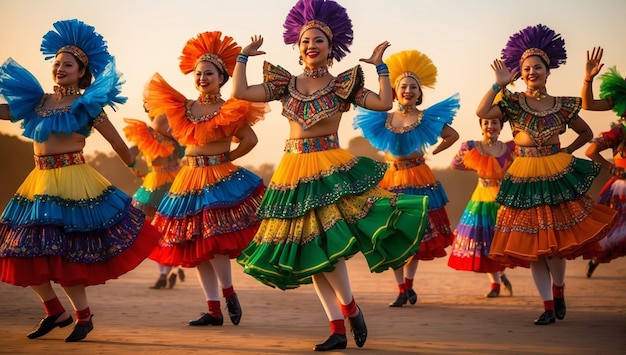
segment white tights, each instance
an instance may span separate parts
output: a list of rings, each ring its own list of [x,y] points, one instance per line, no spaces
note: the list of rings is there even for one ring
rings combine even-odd
[[[329,321],[338,320],[344,320],[341,305],[346,305],[352,302],[353,296],[350,285],[345,259],[341,258],[336,262],[334,271],[315,274],[312,278],[315,290],[329,320]]]
[[[228,288],[232,286],[232,280],[230,259],[227,255],[215,254],[213,259],[204,261],[196,267],[198,279],[205,295],[207,301],[219,301],[220,299],[218,280],[222,288]]]
[[[552,257],[541,255],[537,261],[530,263],[532,275],[537,289],[543,301],[548,301],[553,300],[552,289],[552,284],[559,286],[563,286],[564,282],[566,266],[566,259],[558,257]]]

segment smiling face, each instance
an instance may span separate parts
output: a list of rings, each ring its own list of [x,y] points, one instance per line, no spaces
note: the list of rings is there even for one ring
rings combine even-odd
[[[214,94],[219,92],[220,86],[224,78],[220,73],[217,68],[213,63],[206,61],[200,61],[196,66],[194,73],[195,73],[195,85],[197,90],[202,94]]]
[[[480,122],[481,128],[484,138],[489,140],[496,141],[501,133],[502,126],[502,122],[498,119],[481,119]]]
[[[80,78],[82,78],[85,73],[85,69],[80,69],[79,64],[75,57],[71,54],[66,52],[61,52],[56,56],[52,66],[52,71],[53,79],[58,86],[65,87],[78,87]]]
[[[305,31],[300,38],[299,47],[300,55],[305,64],[309,68],[313,68],[326,66],[328,61],[328,57],[330,53],[330,42],[325,34],[320,30],[316,28],[312,28]]]
[[[413,107],[421,103],[422,93],[420,86],[414,78],[408,76],[402,78],[398,83],[395,89],[396,96],[399,104],[405,107]]]
[[[550,73],[549,69],[540,57],[534,55],[530,56],[523,61],[521,67],[521,76],[528,88],[533,89],[543,89],[546,85],[547,79]]]

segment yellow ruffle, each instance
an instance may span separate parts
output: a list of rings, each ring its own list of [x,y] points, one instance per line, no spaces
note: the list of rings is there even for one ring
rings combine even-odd
[[[112,184],[87,163],[67,166],[62,168],[42,170],[36,169],[32,170],[15,193],[32,201],[37,196],[57,196],[64,199],[77,200],[99,197]]]
[[[353,159],[356,159],[354,155],[343,149],[334,149],[303,154],[284,154],[271,180],[271,184],[286,185],[291,185],[319,175],[324,172],[331,173],[335,170],[351,163]]]
[[[572,155],[565,153],[558,153],[553,155],[541,157],[516,157],[507,172],[509,174],[515,177],[522,178],[528,178],[540,176],[552,176],[560,174],[568,167],[572,159]]]

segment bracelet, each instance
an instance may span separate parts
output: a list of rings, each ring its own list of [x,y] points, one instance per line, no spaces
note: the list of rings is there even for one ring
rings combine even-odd
[[[585,79],[584,82],[586,84],[590,84],[593,82],[590,80]]]
[[[130,170],[131,168],[131,170],[136,168],[136,160],[134,160],[132,164],[127,166]]]
[[[248,60],[248,56],[242,55],[244,54],[239,54],[236,58],[236,62],[240,62],[241,63],[246,64]]]
[[[379,75],[382,74],[388,74],[389,72],[389,70],[387,64],[383,62],[377,65],[376,66],[376,70]]]
[[[493,91],[497,91],[501,90],[501,86],[497,83],[494,83],[491,87],[491,88]]]

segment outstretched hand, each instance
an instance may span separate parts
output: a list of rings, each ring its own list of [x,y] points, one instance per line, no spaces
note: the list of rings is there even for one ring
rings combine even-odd
[[[376,46],[370,58],[361,58],[360,61],[376,65],[383,63],[382,57],[383,57],[384,52],[390,45],[389,41],[385,41],[380,44]]]
[[[601,61],[603,53],[603,48],[599,47],[594,47],[591,54],[587,49],[587,59],[585,69],[585,80],[591,81],[600,71],[604,65]]]
[[[506,87],[510,83],[517,77],[517,72],[512,74],[501,59],[495,59],[491,67],[494,71],[496,75],[496,83],[502,87]]]
[[[263,37],[260,35],[254,35],[251,39],[251,43],[242,49],[241,53],[246,56],[253,56],[266,54],[266,52],[262,51],[259,50],[263,43]]]

